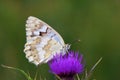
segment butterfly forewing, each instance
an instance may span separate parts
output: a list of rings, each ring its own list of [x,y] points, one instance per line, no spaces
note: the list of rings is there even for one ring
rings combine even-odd
[[[26,22],[26,36],[27,40],[26,42],[24,51],[26,55],[26,59],[27,57],[30,63],[31,62],[35,64],[35,65],[39,65],[39,64],[48,62],[56,53],[59,53],[65,50],[66,50],[65,47],[66,46],[61,36],[51,27],[47,24],[41,20],[35,17],[30,16]]]

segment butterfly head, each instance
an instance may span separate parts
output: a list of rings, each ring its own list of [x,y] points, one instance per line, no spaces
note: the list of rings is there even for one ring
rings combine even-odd
[[[66,44],[65,46],[67,50],[69,50],[71,45],[72,44]]]
[[[65,44],[65,46],[63,46],[63,51],[61,51],[65,53],[69,51],[67,50],[69,50],[71,45],[69,44]]]

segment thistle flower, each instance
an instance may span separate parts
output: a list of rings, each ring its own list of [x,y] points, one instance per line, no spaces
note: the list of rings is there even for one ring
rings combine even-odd
[[[81,63],[83,58],[83,57],[81,54],[79,57],[78,52],[69,51],[67,55],[66,53],[64,56],[61,54],[54,56],[54,57],[49,63],[50,71],[54,74],[58,75],[62,80],[74,80],[74,77],[73,79],[74,75],[82,73],[84,69],[84,65]]]

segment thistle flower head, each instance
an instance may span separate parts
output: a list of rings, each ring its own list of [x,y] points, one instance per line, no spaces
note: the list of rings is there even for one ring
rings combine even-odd
[[[61,54],[54,56],[54,58],[49,62],[50,70],[52,73],[57,75],[63,80],[74,80],[73,77],[75,74],[78,74],[83,72],[84,67],[85,66],[81,63],[83,58],[82,55],[79,56],[78,52],[69,51],[68,53],[63,56],[62,54]]]

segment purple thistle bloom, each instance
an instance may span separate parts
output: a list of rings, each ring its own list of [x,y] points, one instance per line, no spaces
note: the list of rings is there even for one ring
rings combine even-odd
[[[78,52],[69,51],[67,55],[66,53],[64,56],[62,54],[54,56],[54,58],[49,62],[50,70],[52,73],[57,75],[63,80],[75,80],[73,79],[74,75],[75,75],[83,72],[84,68],[84,65],[80,62],[82,62],[83,56],[81,55],[79,56]]]

